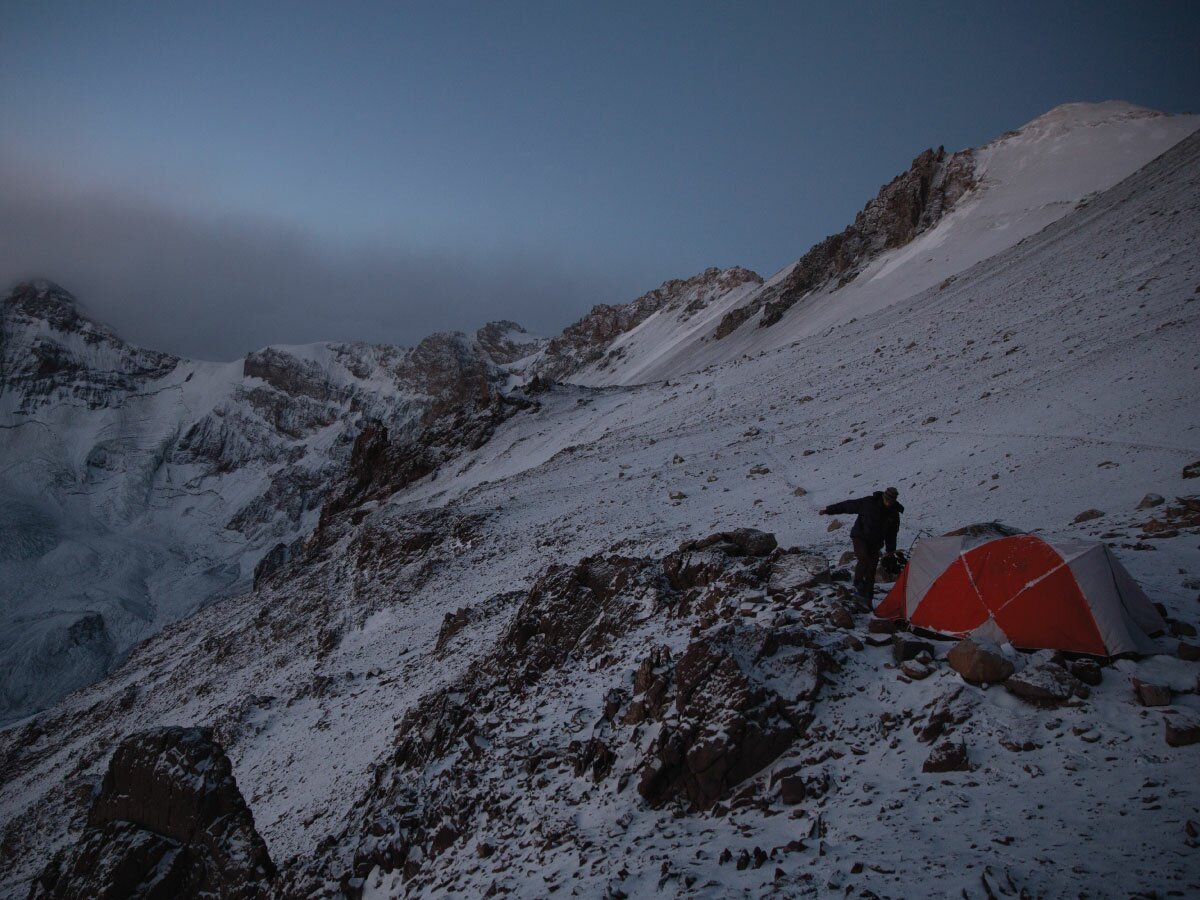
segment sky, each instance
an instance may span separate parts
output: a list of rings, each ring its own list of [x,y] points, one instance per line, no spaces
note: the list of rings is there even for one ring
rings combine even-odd
[[[525,2],[78,2],[0,0],[0,288],[27,277],[48,277],[75,293],[88,311],[139,344],[199,358],[231,359],[269,343],[361,339],[410,345],[435,330],[471,330],[492,319],[514,319],[536,333],[554,334],[596,303],[624,303],[665,281],[713,266],[744,265],[768,276],[847,223],[878,190],[927,146],[974,147],[1065,102],[1121,99],[1169,112],[1200,112],[1200,4],[1192,2],[883,3]]]

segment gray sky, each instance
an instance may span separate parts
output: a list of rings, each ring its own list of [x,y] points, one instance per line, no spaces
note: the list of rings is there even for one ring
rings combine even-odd
[[[900,3],[336,3],[0,2],[0,281],[43,275],[74,291],[97,316],[140,344],[220,360],[268,343],[361,339],[411,344],[434,329],[470,329],[494,318],[514,318],[535,331],[555,332],[597,302],[623,302],[663,281],[711,266],[747,265],[767,276],[849,221],[866,200],[926,146],[973,147],[1066,101],[1121,99],[1172,112],[1200,111],[1200,4],[1186,3]]]

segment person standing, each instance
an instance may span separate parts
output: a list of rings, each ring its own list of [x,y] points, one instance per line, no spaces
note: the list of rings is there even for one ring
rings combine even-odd
[[[869,496],[835,503],[819,510],[820,515],[845,514],[855,513],[857,518],[851,531],[851,538],[856,556],[854,586],[859,595],[869,602],[873,602],[875,576],[880,557],[880,549],[886,546],[887,556],[895,554],[900,517],[905,508],[898,502],[898,491],[894,486],[882,491],[876,491]]]

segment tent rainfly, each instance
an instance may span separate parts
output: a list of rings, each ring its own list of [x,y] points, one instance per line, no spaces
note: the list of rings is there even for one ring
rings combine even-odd
[[[920,628],[960,636],[976,632],[1024,649],[1052,649],[1102,656],[1157,652],[1149,636],[1165,629],[1164,621],[1148,598],[1103,542],[1052,539],[996,527],[971,527],[951,535],[923,539],[915,545],[909,564],[874,614],[880,618],[903,619]]]

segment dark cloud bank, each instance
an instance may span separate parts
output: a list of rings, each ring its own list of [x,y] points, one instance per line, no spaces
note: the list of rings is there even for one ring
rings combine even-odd
[[[411,346],[433,331],[472,330],[493,319],[513,319],[535,333],[555,333],[595,303],[626,301],[654,284],[634,283],[629,273],[598,272],[525,252],[483,254],[469,250],[423,254],[379,248],[336,249],[303,232],[280,224],[245,218],[213,218],[131,194],[64,186],[24,166],[0,158],[0,289],[26,278],[47,277],[73,292],[86,310],[136,344],[201,359],[228,360],[267,344],[351,339]]]

